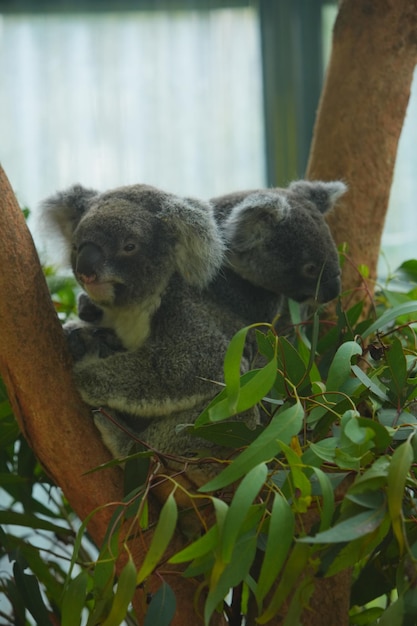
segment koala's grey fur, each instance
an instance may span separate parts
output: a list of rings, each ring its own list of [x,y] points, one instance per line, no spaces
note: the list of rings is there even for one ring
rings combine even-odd
[[[219,270],[224,258],[224,246],[209,204],[192,199],[180,198],[149,186],[135,185],[101,193],[76,186],[48,198],[43,204],[43,213],[48,221],[57,227],[67,243],[74,275],[88,296],[82,303],[84,318],[95,323],[70,323],[66,329],[69,345],[74,358],[74,377],[83,399],[93,407],[104,407],[151,446],[163,452],[189,454],[202,444],[184,432],[176,434],[175,425],[193,422],[207,403],[220,389],[212,381],[222,381],[224,356],[231,338],[240,327],[240,320],[233,314],[224,311],[201,291]],[[116,458],[127,454],[132,442],[131,438],[98,413],[96,421],[106,444]],[[249,341],[242,363],[242,371],[248,369],[254,347]],[[257,420],[256,412],[245,416],[249,426],[254,426]],[[97,322],[97,309],[103,312]]]
[[[341,287],[338,253],[324,216],[348,189],[342,181],[327,182],[298,180],[293,182],[285,190],[280,188],[238,192],[212,199],[216,219],[220,226],[227,245],[226,262],[221,272],[217,274],[209,287],[209,292],[215,300],[241,317],[245,324],[260,322],[272,322],[277,313],[285,313],[286,299],[290,298],[300,303],[309,302],[325,303],[339,295]]]

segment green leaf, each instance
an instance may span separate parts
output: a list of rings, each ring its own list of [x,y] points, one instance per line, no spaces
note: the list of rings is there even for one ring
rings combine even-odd
[[[298,400],[295,405],[280,411],[274,416],[270,423],[252,444],[247,448],[227,467],[216,477],[198,490],[203,492],[214,491],[232,483],[240,478],[257,465],[270,461],[280,449],[279,439],[285,443],[290,443],[292,437],[300,431],[304,414],[304,409]]]
[[[404,262],[399,266],[395,272],[396,276],[403,280],[407,282],[417,282],[417,260],[413,259]]]
[[[251,376],[243,376],[241,385],[237,397],[233,391],[232,402],[228,387],[226,387],[227,397],[209,408],[208,414],[211,421],[219,421],[245,411],[260,402],[270,390],[274,382],[277,375],[277,368],[276,357],[261,369],[251,371]]]
[[[351,541],[370,533],[380,526],[384,519],[386,511],[384,505],[377,509],[371,509],[358,514],[343,521],[329,529],[319,533],[313,537],[302,537],[297,540],[302,543],[324,544],[329,543],[339,543]]]
[[[324,473],[321,469],[315,467],[311,467],[318,480],[320,485],[322,497],[322,504],[320,528],[320,532],[325,530],[330,526],[334,513],[335,507],[334,492],[331,480],[328,475]]]
[[[378,621],[378,626],[404,626],[404,600],[401,596],[387,608],[381,616]]]
[[[390,530],[390,521],[388,515],[386,515],[380,526],[371,533],[360,537],[347,543],[340,549],[340,544],[332,544],[332,549],[337,549],[337,554],[333,561],[325,572],[325,576],[333,576],[339,572],[348,568],[353,567],[357,564],[368,558],[371,553],[376,550]]]
[[[67,585],[62,599],[61,614],[61,626],[79,626],[81,622],[82,612],[85,606],[85,602],[87,591],[87,586],[89,577],[87,571],[83,570]]]
[[[144,626],[170,626],[176,611],[176,598],[174,593],[170,586],[164,581],[161,586],[153,596],[149,606],[145,617]]]
[[[193,559],[198,558],[214,550],[218,544],[219,538],[218,526],[214,525],[203,535],[201,537],[169,559],[168,563],[180,563],[193,560]]]
[[[362,339],[366,339],[370,335],[374,333],[379,330],[381,330],[390,323],[395,321],[399,316],[406,315],[412,313],[417,313],[417,301],[411,301],[400,305],[388,310],[362,333]]]
[[[401,405],[406,388],[407,382],[407,371],[406,360],[402,345],[399,339],[395,337],[392,341],[389,348],[385,353],[386,360],[390,373],[390,377],[387,384],[391,393],[391,397],[393,401]]]
[[[230,562],[225,568],[217,580],[215,585],[210,588],[204,608],[204,615],[205,625],[208,626],[212,615],[220,603],[226,596],[230,589],[237,586],[248,574],[255,558],[257,542],[256,534],[251,533],[241,538],[236,542]]]
[[[288,553],[293,541],[295,526],[295,522],[294,515],[287,501],[279,493],[275,493],[271,514],[265,552],[256,590],[256,598],[259,606],[261,606],[264,598],[272,586],[285,562]]]
[[[73,537],[73,531],[33,515],[9,510],[0,510],[0,524],[15,525],[36,529],[49,531],[55,533],[61,537]]]
[[[353,356],[362,354],[362,349],[358,343],[354,341],[348,341],[339,347],[330,366],[326,384],[327,391],[336,391],[340,390],[343,384],[351,375],[351,360]]]
[[[219,445],[236,449],[249,445],[259,434],[264,428],[260,425],[254,429],[250,429],[243,421],[233,421],[231,420],[226,422],[205,424],[195,428],[189,433],[193,436],[197,436],[213,442]]]
[[[231,340],[227,349],[224,361],[224,379],[227,391],[227,400],[231,411],[236,413],[236,408],[239,396],[240,388],[241,364],[244,346],[246,341],[246,337],[250,327],[245,327],[236,333]]]
[[[387,484],[387,480],[390,464],[390,459],[386,456],[376,459],[372,466],[361,475],[358,475],[349,490],[352,493],[363,493],[363,492],[376,490],[383,487]]]
[[[126,564],[123,568],[119,577],[117,588],[109,615],[102,623],[102,626],[120,626],[126,616],[128,609],[133,597],[136,587],[136,568],[130,555]]]
[[[290,470],[290,476],[293,488],[294,495],[293,500],[293,507],[296,512],[306,512],[311,503],[311,496],[312,486],[310,481],[305,472],[305,467],[301,459],[293,449],[282,442],[280,442],[281,447],[287,459]]]
[[[409,439],[396,449],[391,459],[390,467],[388,473],[388,488],[387,492],[389,512],[394,533],[398,542],[401,554],[403,552],[406,540],[403,525],[403,521],[402,504],[406,482],[413,460],[413,449]]]
[[[154,569],[163,555],[174,533],[177,521],[178,513],[177,507],[174,496],[172,491],[162,508],[159,518],[158,523],[155,529],[151,544],[149,547],[141,567],[137,575],[136,584],[142,583]]]
[[[283,337],[279,337],[278,344],[278,361],[277,366],[282,375],[277,378],[276,387],[281,394],[285,395],[286,391],[284,378],[288,380],[296,387],[304,380],[306,373],[306,367],[303,360],[295,348],[288,340]]]
[[[307,565],[311,552],[311,547],[300,543],[296,543],[287,561],[277,588],[274,593],[270,603],[268,607],[262,615],[257,618],[258,624],[266,624],[275,616],[291,592],[297,582],[307,569]]]
[[[219,548],[220,560],[224,563],[230,563],[235,544],[244,521],[251,505],[253,501],[263,486],[267,476],[267,468],[265,464],[260,464],[248,472],[239,485],[234,495],[224,520],[223,527],[219,539]]]
[[[352,371],[355,375],[365,387],[365,388],[369,390],[382,401],[387,402],[389,399],[383,388],[379,387],[379,383],[376,383],[368,377],[364,371],[360,367],[356,365],[352,365]]]
[[[36,626],[50,626],[48,611],[43,601],[38,582],[35,576],[24,573],[19,563],[15,562],[13,568],[13,572],[17,588],[19,589],[24,602],[25,606],[35,620]]]

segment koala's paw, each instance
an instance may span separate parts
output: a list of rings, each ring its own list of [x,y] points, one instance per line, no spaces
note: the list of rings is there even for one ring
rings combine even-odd
[[[103,316],[103,310],[94,304],[90,299],[87,294],[81,293],[78,298],[77,309],[78,307],[78,315],[81,320],[91,323],[98,324],[101,320]]]
[[[82,359],[87,355],[99,358],[105,358],[117,352],[124,351],[124,347],[115,333],[109,329],[92,327],[88,326],[82,327],[77,327],[69,324],[63,327],[68,346],[74,361],[78,361]]]
[[[105,358],[115,353],[120,352],[124,352],[125,348],[116,334],[112,330],[104,328],[97,328],[93,333],[95,344],[99,358]]]
[[[84,328],[75,327],[70,324],[63,326],[68,348],[74,361],[79,361],[90,352],[89,347],[91,342],[89,340],[88,334]]]

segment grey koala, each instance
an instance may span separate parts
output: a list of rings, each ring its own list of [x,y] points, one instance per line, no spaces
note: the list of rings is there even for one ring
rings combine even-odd
[[[70,251],[70,262],[75,276],[87,295],[80,300],[85,322],[69,323],[65,329],[74,361],[74,378],[83,398],[91,407],[104,407],[129,430],[160,451],[175,454],[191,454],[201,443],[183,430],[178,434],[174,428],[182,423],[192,423],[207,403],[220,389],[213,381],[222,381],[224,356],[230,340],[241,325],[236,315],[224,311],[202,291],[223,263],[224,246],[209,204],[192,199],[180,198],[149,186],[133,185],[102,193],[76,186],[48,198],[42,205],[44,217],[61,232]],[[106,445],[115,457],[125,456],[132,444],[131,436],[99,413],[94,418]],[[247,370],[255,347],[249,340],[242,361],[242,372]],[[243,416],[250,428],[257,424],[256,410]]]
[[[216,274],[208,289],[214,300],[240,316],[245,324],[260,322],[272,322],[278,312],[285,318],[287,297],[301,303],[326,303],[340,294],[341,285],[338,253],[324,216],[348,189],[342,181],[327,182],[298,180],[293,182],[285,189],[280,188],[238,192],[212,199],[216,219],[220,226],[227,245],[226,261],[221,272]],[[286,324],[278,321],[278,329]]]

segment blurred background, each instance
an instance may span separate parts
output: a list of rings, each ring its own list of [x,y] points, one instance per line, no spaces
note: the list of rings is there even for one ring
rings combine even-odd
[[[304,175],[317,107],[330,52],[332,27],[337,11],[337,2],[330,0],[84,0],[0,0],[0,160],[21,203],[35,212],[41,198],[76,182],[101,190],[120,185],[141,182],[156,185],[170,192],[207,198],[238,189],[282,185]],[[404,260],[417,257],[417,86],[416,79],[401,139],[384,237],[380,273],[384,277]]]

